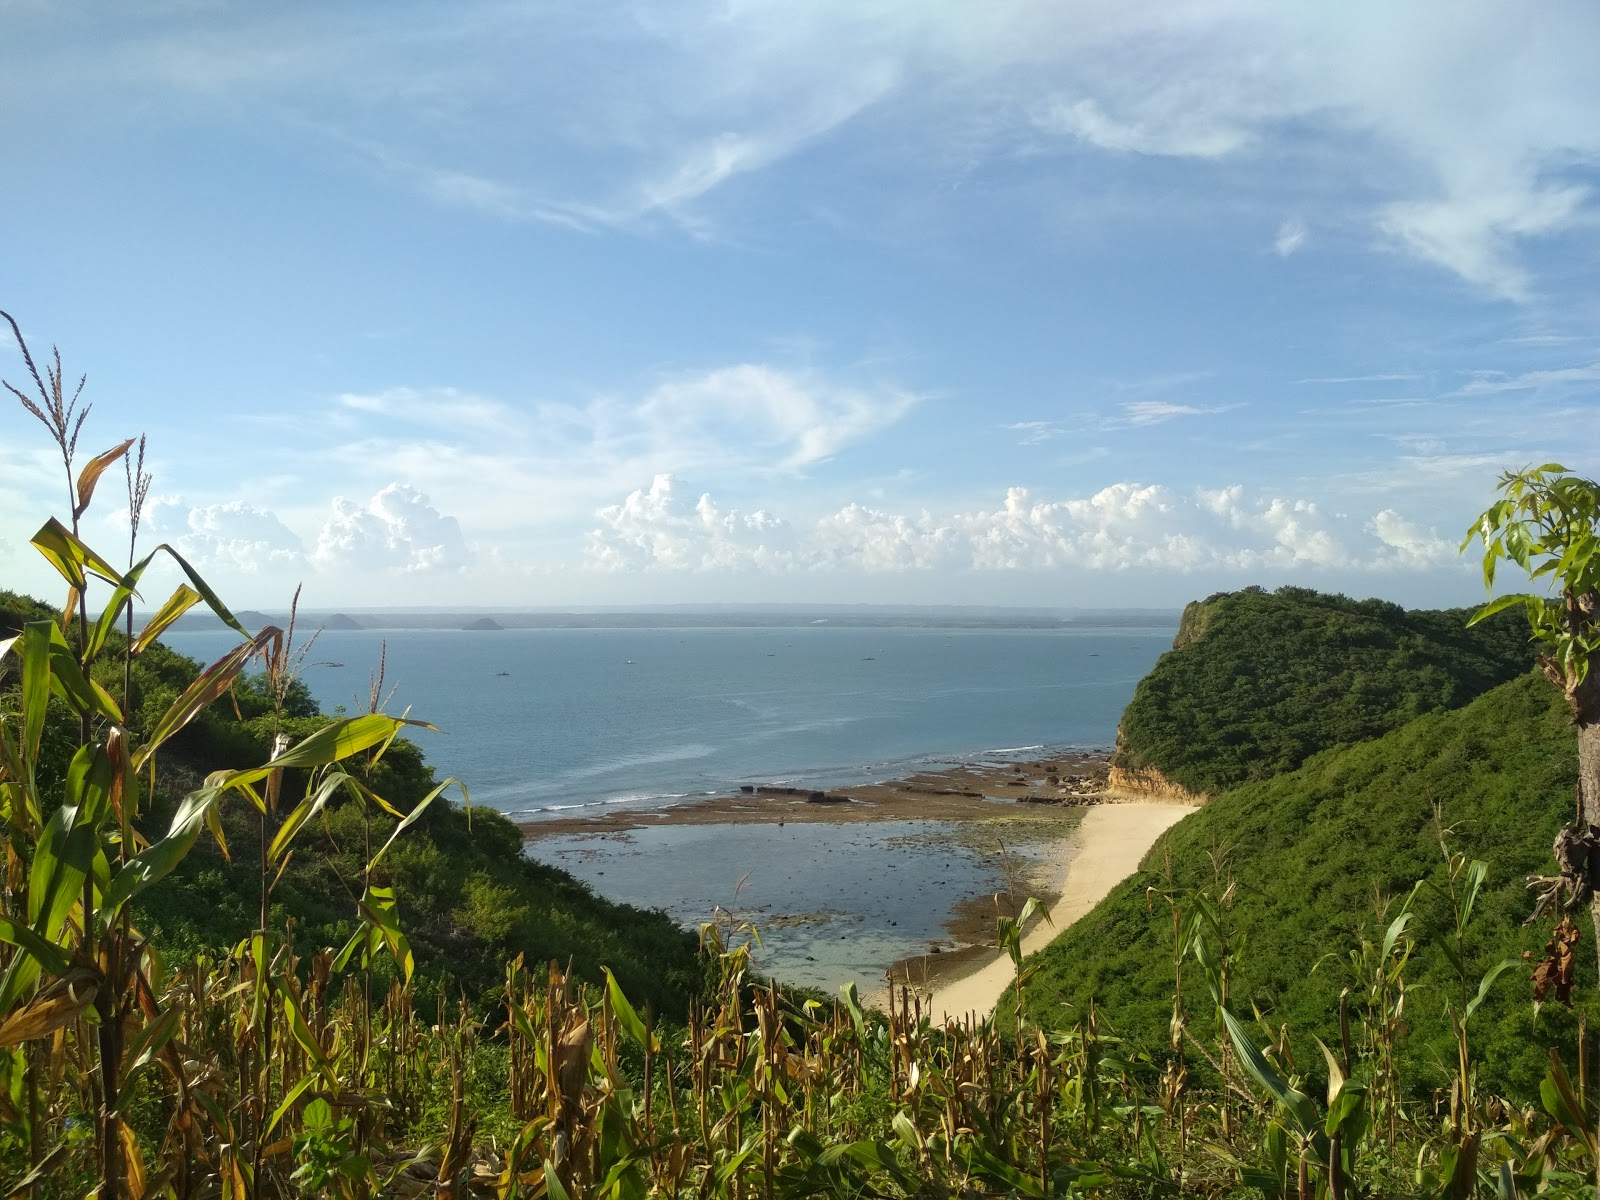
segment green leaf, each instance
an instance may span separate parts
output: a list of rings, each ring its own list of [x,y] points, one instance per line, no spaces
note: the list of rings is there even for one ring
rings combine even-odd
[[[402,818],[383,845],[373,857],[368,865],[369,872],[379,862],[401,834],[423,816],[428,807],[451,786],[459,788],[464,805],[470,814],[470,796],[465,784],[455,777],[449,777],[437,785],[413,807],[411,811]]]
[[[865,1016],[858,998],[856,983],[852,980],[841,986],[839,991],[858,1037],[864,1045],[866,1039]]]
[[[185,585],[179,585],[157,613],[152,616],[134,640],[131,651],[135,656],[143,653],[170,625],[202,600],[200,593]]]
[[[302,800],[283,822],[268,849],[268,861],[275,864],[279,861],[303,826],[318,815],[336,792],[353,782],[352,777],[342,772],[333,772],[322,778],[315,789]]]
[[[208,786],[187,795],[179,806],[164,837],[130,859],[113,878],[103,898],[103,907],[112,912],[173,871],[191,849],[217,801],[224,791],[222,787]]]
[[[1497,597],[1476,610],[1466,624],[1471,627],[1507,609],[1525,605],[1529,597],[1524,594],[1511,594]]]
[[[410,725],[433,729],[425,722],[388,716],[384,714],[367,714],[358,717],[335,720],[312,733],[261,767],[233,773],[229,777],[229,783],[251,783],[267,777],[273,770],[323,766],[349,757],[393,738],[401,728]]]
[[[59,946],[41,938],[30,928],[0,915],[0,940],[21,950],[35,961],[36,966],[53,975],[63,974],[70,967],[70,959],[66,951]]]
[[[1241,1063],[1256,1081],[1269,1091],[1294,1123],[1302,1137],[1312,1137],[1319,1129],[1321,1124],[1315,1103],[1309,1097],[1288,1085],[1279,1075],[1257,1047],[1242,1024],[1225,1008],[1218,1009]]]
[[[71,706],[78,715],[98,715],[115,724],[123,724],[123,716],[115,701],[99,683],[86,675],[58,627],[53,623],[49,623],[50,637],[51,689]]]
[[[249,640],[252,636],[187,560],[169,544],[163,543],[151,553],[164,552],[177,564],[205,601],[213,613],[229,627]]]
[[[1504,972],[1520,965],[1520,958],[1506,958],[1493,966],[1482,978],[1476,994],[1468,1004],[1466,1010],[1466,1017],[1470,1018],[1486,999],[1494,983]]]
[[[608,999],[613,1013],[626,1034],[642,1048],[653,1050],[659,1049],[656,1039],[650,1035],[644,1023],[626,997],[611,970],[604,967]]]
[[[92,574],[113,585],[121,582],[122,574],[84,543],[57,519],[52,517],[32,539],[32,543],[69,583],[80,592],[87,591],[87,574]]]
[[[282,631],[269,625],[253,639],[234,648],[200,673],[160,718],[134,759],[135,769],[142,769],[160,746],[187,725],[206,707],[225,693],[250,660],[282,635]]]
[[[556,1167],[550,1160],[544,1160],[543,1181],[547,1197],[551,1200],[572,1200],[570,1194],[561,1182]]]
[[[296,1041],[322,1072],[329,1078],[333,1078],[333,1068],[323,1048],[314,1035],[306,1021],[295,989],[281,982],[276,989],[283,1003],[283,1010],[288,1019],[289,1028]]]
[[[37,761],[48,705],[50,678],[52,630],[59,637],[54,622],[26,622],[22,636],[22,650],[23,672],[22,691],[24,726],[21,751],[25,762],[31,765]]]

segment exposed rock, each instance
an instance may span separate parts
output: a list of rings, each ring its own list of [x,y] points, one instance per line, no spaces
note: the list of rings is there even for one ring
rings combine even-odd
[[[1203,805],[1211,798],[1208,794],[1194,792],[1168,779],[1155,767],[1130,767],[1114,766],[1109,771],[1106,787],[1108,793],[1123,797],[1154,800],[1192,805]]]

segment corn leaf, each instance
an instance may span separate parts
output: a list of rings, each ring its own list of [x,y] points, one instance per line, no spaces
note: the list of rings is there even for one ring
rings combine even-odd
[[[316,789],[302,800],[284,821],[269,846],[268,861],[275,864],[288,848],[302,827],[321,812],[333,795],[352,781],[351,777],[342,772],[334,772],[320,780]]]
[[[87,590],[87,575],[92,574],[113,585],[121,583],[122,574],[68,529],[58,519],[51,517],[32,539],[32,543],[57,570],[71,586],[81,592]]]
[[[1269,1092],[1292,1120],[1303,1138],[1313,1136],[1319,1129],[1321,1124],[1314,1101],[1285,1082],[1257,1047],[1242,1024],[1225,1008],[1218,1009],[1239,1059],[1250,1075]]]
[[[402,832],[418,821],[431,804],[449,788],[453,786],[459,788],[464,804],[470,813],[470,797],[465,784],[455,777],[450,777],[438,784],[412,808],[397,825],[383,845],[373,857],[368,866],[369,871],[375,867]]]
[[[607,995],[613,1012],[624,1031],[637,1045],[653,1051],[659,1049],[658,1043],[649,1033],[645,1025],[623,992],[610,968],[605,968]]]
[[[193,846],[224,789],[217,787],[205,787],[187,795],[179,806],[164,837],[127,861],[111,881],[104,894],[103,906],[112,912],[173,871]]]
[[[142,769],[161,745],[193,720],[203,709],[222,695],[251,659],[281,635],[281,630],[269,625],[253,639],[234,648],[199,674],[156,723],[145,744],[135,756],[135,768]]]
[[[186,585],[179,585],[157,613],[151,617],[134,641],[131,651],[135,656],[139,655],[175,621],[202,600],[199,593]]]
[[[73,511],[74,519],[80,518],[88,508],[98,480],[105,470],[123,457],[134,442],[135,438],[129,438],[117,446],[91,459],[80,472],[77,483],[77,500]]]

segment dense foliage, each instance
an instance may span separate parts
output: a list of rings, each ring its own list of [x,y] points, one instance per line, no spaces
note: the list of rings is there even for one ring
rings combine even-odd
[[[1506,614],[1468,629],[1468,610],[1407,610],[1381,599],[1356,600],[1289,586],[1270,592],[1255,587],[1212,596],[1187,607],[1174,646],[1141,682],[1122,719],[1115,765],[1127,769],[1153,768],[1191,792],[1208,794],[1294,769],[1319,750],[1378,736],[1424,714],[1454,708],[1531,668],[1535,656],[1524,625]]]
[[[1549,930],[1522,926],[1533,906],[1523,879],[1549,867],[1554,834],[1572,815],[1575,740],[1558,692],[1530,673],[1455,711],[1423,717],[1382,738],[1316,755],[1297,771],[1225,792],[1172,828],[1144,860],[1143,868],[1039,955],[1042,969],[1029,994],[1030,1011],[1041,1022],[1067,1021],[1093,998],[1121,1032],[1152,1049],[1166,1046],[1172,1009],[1174,937],[1163,892],[1182,899],[1203,891],[1219,902],[1224,929],[1238,944],[1231,966],[1232,996],[1291,1029],[1291,1042],[1303,1062],[1316,1066],[1312,1035],[1338,1040],[1340,992],[1355,985],[1345,949],[1382,934],[1378,903],[1398,906],[1419,879],[1441,882],[1447,872],[1436,809],[1451,849],[1487,863],[1489,872],[1467,952],[1477,971],[1540,946]],[[1535,1018],[1524,977],[1494,986],[1475,1018],[1486,1078],[1516,1094],[1534,1094],[1545,1067],[1544,1046],[1573,1042],[1574,1017],[1550,1004]],[[1455,970],[1436,938],[1422,937],[1412,968],[1415,992],[1406,1006],[1408,1075],[1414,1086],[1429,1091],[1445,1084],[1452,1037],[1444,1005],[1456,995]],[[1424,891],[1415,904],[1421,928],[1437,931],[1445,920],[1439,897]],[[1198,971],[1184,979],[1185,1003],[1203,1008],[1208,994]],[[1585,947],[1580,982],[1594,978],[1593,947]],[[1591,1016],[1600,1012],[1592,997],[1583,1001]]]
[[[663,916],[607,901],[562,871],[526,859],[517,827],[496,812],[437,803],[387,854],[380,882],[394,886],[416,964],[421,1000],[464,993],[480,1005],[501,986],[506,962],[522,953],[531,961],[571,963],[577,978],[595,982],[607,965],[641,1003],[680,1017],[704,982],[695,938]],[[393,831],[392,816],[335,800],[285,869],[273,892],[274,925],[293,923],[295,946],[304,955],[346,943],[355,928],[365,857]],[[254,861],[223,855],[215,841],[199,842],[163,885],[139,898],[140,923],[167,955],[180,961],[203,951],[227,951],[257,914],[260,890]],[[165,827],[177,798],[197,787],[212,770],[245,768],[268,757],[275,725],[261,674],[238,677],[229,696],[205,709],[169,743],[158,763],[158,789],[145,824],[154,831]],[[195,679],[200,664],[156,642],[132,663],[130,728],[139,733]],[[385,753],[372,781],[377,792],[406,812],[437,784],[416,745],[399,738]],[[0,638],[56,613],[37,600],[0,590]],[[283,728],[298,738],[325,724],[306,688],[296,681],[288,690]],[[256,814],[239,804],[222,809],[222,824],[230,845],[251,846],[256,835]],[[49,762],[62,775],[73,740],[74,727],[58,699],[45,731],[61,743]],[[120,694],[119,638],[112,638],[101,682]]]

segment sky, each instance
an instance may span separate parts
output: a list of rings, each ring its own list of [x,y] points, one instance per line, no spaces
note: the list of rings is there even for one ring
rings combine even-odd
[[[43,364],[54,344],[91,405],[78,459],[144,433],[152,481],[140,537],[174,545],[237,607],[339,607],[805,602],[1169,607],[1223,588],[1291,583],[1420,604],[1470,604],[1483,593],[1476,562],[1456,549],[1504,470],[1553,460],[1592,476],[1600,437],[1599,8],[1591,0],[1301,3],[1278,0],[685,0],[234,5],[0,0],[0,299]],[[0,404],[0,583],[52,598],[62,589],[28,539],[66,501],[59,452],[19,403]],[[83,536],[115,562],[127,557],[127,489],[113,471],[82,520]],[[27,365],[6,341],[0,377],[28,391]]]

